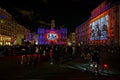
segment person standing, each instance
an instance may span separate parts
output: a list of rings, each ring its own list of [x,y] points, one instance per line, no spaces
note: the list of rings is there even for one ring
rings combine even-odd
[[[51,49],[49,53],[50,59],[50,64],[53,64],[53,49]]]
[[[34,59],[34,63],[37,64],[38,62],[38,60],[39,48],[40,47],[36,46]]]
[[[92,66],[93,64],[92,69],[93,74],[94,72],[95,74],[96,68],[98,73],[98,69],[99,65],[98,67],[99,61],[99,57],[100,59],[99,55],[99,51],[97,47],[96,46],[93,50],[92,55]]]
[[[56,45],[54,52],[53,56],[54,54],[54,58],[55,64],[58,64],[59,60],[59,49]]]
[[[39,46],[38,55],[37,54],[38,58],[38,65],[41,61],[41,57],[43,54],[43,50],[42,46]]]
[[[25,60],[26,49],[25,45],[22,45],[21,48],[21,55],[22,53],[21,58],[21,64],[24,64]]]

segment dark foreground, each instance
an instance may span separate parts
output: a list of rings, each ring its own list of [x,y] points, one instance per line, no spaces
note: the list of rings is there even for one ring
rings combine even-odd
[[[99,75],[99,76],[87,71],[83,71],[71,68],[69,66],[66,62],[62,64],[50,64],[49,61],[43,62],[39,63],[41,64],[33,65],[23,64],[21,65],[19,61],[20,60],[14,60],[13,58],[11,59],[6,59],[10,61],[0,61],[0,80],[119,80],[118,78]],[[69,60],[68,62],[70,62]]]

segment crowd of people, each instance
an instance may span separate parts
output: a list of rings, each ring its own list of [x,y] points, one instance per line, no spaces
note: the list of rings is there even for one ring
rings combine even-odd
[[[45,59],[50,61],[50,62],[52,65],[54,60],[54,63],[58,64],[59,58],[60,57],[65,56],[70,54],[67,54],[66,49],[69,48],[64,45],[60,46],[61,45],[51,45],[53,46],[49,45],[16,45],[8,46],[10,45],[6,45],[4,46],[0,46],[0,56],[13,56],[20,55],[21,57],[21,64],[27,63],[28,64],[39,64],[42,59],[45,58]]]
[[[94,69],[95,67],[94,66],[99,63],[100,55],[100,53],[104,52],[107,53],[119,53],[119,51],[120,47],[118,46],[74,46],[58,45],[16,45],[8,46],[10,45],[6,45],[4,46],[0,46],[0,56],[13,56],[20,55],[21,57],[21,62],[19,63],[24,64],[39,64],[43,61],[45,60],[50,62],[50,64],[59,64],[61,57],[70,58],[71,58],[75,55],[81,55],[79,56],[81,60],[83,60],[87,62],[93,62],[93,71],[96,69]]]

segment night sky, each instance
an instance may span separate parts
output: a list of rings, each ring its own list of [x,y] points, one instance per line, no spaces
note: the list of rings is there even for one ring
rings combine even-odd
[[[68,28],[69,33],[70,32],[73,32],[75,29],[75,27],[86,21],[90,16],[90,12],[94,9],[101,3],[105,0],[0,0],[0,7],[6,9],[14,18],[18,23],[24,26],[32,31],[33,31],[37,32],[37,28],[42,24],[45,24],[48,28],[51,21],[51,19],[55,19],[56,23],[56,27],[63,25]]]

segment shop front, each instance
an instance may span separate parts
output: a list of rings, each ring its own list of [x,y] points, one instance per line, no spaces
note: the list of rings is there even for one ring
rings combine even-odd
[[[11,37],[4,35],[0,35],[0,45],[11,45]]]

